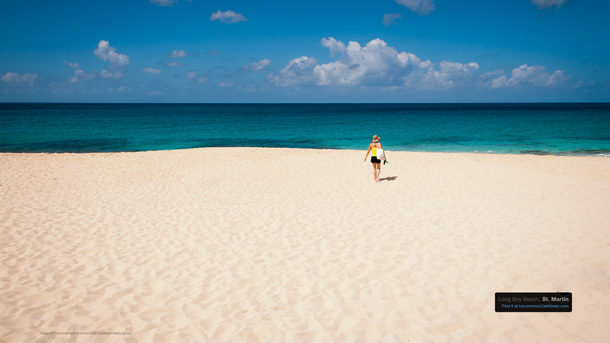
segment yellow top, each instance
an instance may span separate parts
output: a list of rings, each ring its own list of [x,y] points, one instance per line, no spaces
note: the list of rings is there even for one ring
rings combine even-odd
[[[375,148],[374,146],[372,149],[372,156],[374,157],[378,156],[376,154],[377,150],[376,146]]]

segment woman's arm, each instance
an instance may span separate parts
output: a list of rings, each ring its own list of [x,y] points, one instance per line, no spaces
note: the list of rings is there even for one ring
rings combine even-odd
[[[371,145],[369,145],[369,147],[365,156],[365,158],[364,160],[365,162],[371,149]]]

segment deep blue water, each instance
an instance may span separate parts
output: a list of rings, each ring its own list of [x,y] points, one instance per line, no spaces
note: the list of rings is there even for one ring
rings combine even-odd
[[[0,103],[0,152],[100,152],[158,150],[204,147],[272,147],[334,149],[366,149],[374,133],[380,136],[386,150],[421,151],[557,154],[610,156],[610,104],[265,104],[20,104]]]

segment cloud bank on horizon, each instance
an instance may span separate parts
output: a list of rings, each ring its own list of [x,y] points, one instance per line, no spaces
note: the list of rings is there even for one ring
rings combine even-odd
[[[325,64],[319,64],[316,58],[305,56],[295,58],[277,74],[270,74],[267,79],[278,86],[290,87],[288,86],[383,87],[396,89],[445,90],[464,87],[491,88],[502,88],[523,86],[554,87],[567,86],[571,77],[566,75],[560,70],[550,73],[545,71],[546,67],[541,65],[531,66],[524,64],[512,70],[509,79],[502,69],[482,74],[478,73],[480,66],[475,62],[463,63],[448,61],[442,61],[436,65],[428,60],[422,60],[413,53],[399,52],[381,39],[374,39],[363,47],[357,42],[351,41],[346,45],[332,37],[321,39],[321,44],[329,49],[331,55],[340,55],[341,59]]]
[[[386,7],[369,18],[378,31],[389,30],[406,33],[405,39],[394,33],[385,40],[382,35],[364,40],[362,31],[353,35],[356,39],[343,41],[332,36],[324,36],[314,45],[308,31],[293,29],[276,45],[273,34],[261,33],[274,22],[261,19],[261,11],[233,10],[208,10],[207,29],[194,34],[193,43],[185,39],[177,40],[178,44],[167,41],[159,46],[140,37],[110,35],[96,39],[98,45],[87,54],[68,54],[62,59],[63,75],[44,67],[47,61],[32,60],[29,69],[25,63],[0,64],[0,101],[25,100],[59,101],[93,99],[129,100],[170,101],[174,98],[187,100],[240,101],[245,98],[266,101],[282,101],[287,96],[296,101],[310,99],[327,101],[337,94],[355,101],[382,95],[387,99],[404,99],[419,100],[418,94],[437,94],[430,98],[439,101],[456,101],[467,91],[476,101],[485,101],[490,95],[504,100],[535,99],[535,94],[544,94],[547,98],[563,102],[565,93],[581,100],[594,93],[596,101],[610,100],[610,75],[603,51],[595,56],[583,55],[570,66],[557,58],[549,58],[542,53],[530,54],[522,49],[512,55],[510,43],[519,47],[519,40],[489,35],[488,40],[499,46],[502,53],[471,55],[467,49],[460,51],[449,48],[429,48],[445,44],[443,40],[433,41],[434,30],[439,28],[435,17],[451,18],[451,11],[443,8],[450,4],[440,0],[387,0]],[[568,0],[519,0],[535,11],[550,13],[551,19],[557,21],[559,14],[567,11]],[[197,1],[149,0],[161,18],[164,11],[178,11],[181,7],[194,6]],[[439,36],[455,37],[455,42],[468,41],[470,37],[452,32],[462,29],[448,22]],[[544,28],[545,21],[532,17],[530,26]],[[171,35],[186,33],[169,25],[164,29]],[[271,13],[271,17],[280,20],[297,20],[278,13]],[[540,43],[549,45],[552,40],[547,37]],[[407,49],[409,41],[414,42],[415,49]],[[199,23],[205,22],[205,15],[199,14]],[[499,23],[499,30],[511,30]],[[573,48],[569,53],[577,56],[578,50]],[[531,38],[521,35],[523,41],[530,42]],[[530,29],[525,31],[534,37],[535,33]],[[321,53],[315,46],[325,49],[326,53]],[[424,40],[412,39],[421,36]],[[475,39],[472,44],[481,44]]]

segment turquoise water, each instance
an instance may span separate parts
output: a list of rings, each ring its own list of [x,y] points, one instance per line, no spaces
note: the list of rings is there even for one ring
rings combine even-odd
[[[538,154],[599,155],[610,156],[610,104],[226,104],[6,104],[0,104],[0,152],[99,152],[159,150],[204,147],[271,147],[333,149],[366,149],[373,135],[380,135],[387,150],[451,152],[529,153]]]

